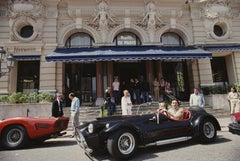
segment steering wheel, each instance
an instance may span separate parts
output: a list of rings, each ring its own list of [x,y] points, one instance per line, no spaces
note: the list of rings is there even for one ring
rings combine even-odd
[[[158,108],[159,113],[161,113],[167,116],[168,116],[168,114],[167,110],[159,109]]]
[[[169,115],[167,111],[163,111],[162,113],[167,116]]]

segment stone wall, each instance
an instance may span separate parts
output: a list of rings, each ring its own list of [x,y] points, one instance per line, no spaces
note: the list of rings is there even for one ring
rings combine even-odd
[[[214,109],[223,109],[227,111],[230,110],[229,102],[228,102],[227,98],[227,94],[216,94],[212,95],[209,95],[205,96],[205,99],[206,105],[210,106]]]
[[[30,104],[0,104],[0,120],[12,117],[19,116],[27,116],[27,109],[29,109],[28,117],[29,116],[34,116],[32,117],[41,116],[51,116],[51,103],[32,103]]]

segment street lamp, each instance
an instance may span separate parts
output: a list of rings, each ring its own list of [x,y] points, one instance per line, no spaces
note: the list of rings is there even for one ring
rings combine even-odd
[[[2,61],[3,62],[6,55],[6,51],[1,47],[0,48],[0,78],[6,74],[6,72],[2,72],[1,65]],[[7,72],[10,72],[14,65],[14,59],[12,55],[10,55],[6,58],[7,62],[7,67],[9,71]]]

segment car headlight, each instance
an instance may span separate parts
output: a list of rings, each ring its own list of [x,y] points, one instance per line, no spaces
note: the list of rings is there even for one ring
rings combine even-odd
[[[108,123],[104,126],[108,129],[110,126],[110,124]]]
[[[92,123],[91,122],[88,126],[88,131],[89,133],[93,133],[94,129],[94,127]]]

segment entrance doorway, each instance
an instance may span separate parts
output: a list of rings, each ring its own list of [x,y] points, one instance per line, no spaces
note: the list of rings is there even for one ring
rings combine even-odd
[[[137,62],[118,62],[114,63],[114,76],[117,76],[119,79],[120,83],[124,81],[128,84],[131,78],[136,78],[140,79],[141,78],[145,78],[146,76],[146,72],[145,63],[144,61],[141,61]]]
[[[74,92],[79,99],[80,97],[81,103],[91,103],[95,101],[96,97],[96,64],[94,63],[79,63],[73,64],[67,63],[65,67],[65,83],[66,81],[65,88],[66,89],[65,92],[67,97],[70,92]],[[70,105],[70,102],[67,102],[68,105]]]
[[[34,61],[19,61],[18,64],[18,69],[22,69],[20,70],[18,70],[17,83],[17,92],[23,92],[24,94],[28,94],[34,92],[38,92],[39,86],[39,77],[40,65],[40,61],[38,60]]]
[[[186,61],[179,61],[175,62],[162,62],[162,67],[163,77],[166,81],[170,83],[170,86],[174,96],[180,100],[182,101],[186,101],[189,100],[189,85],[188,78],[187,65]]]

